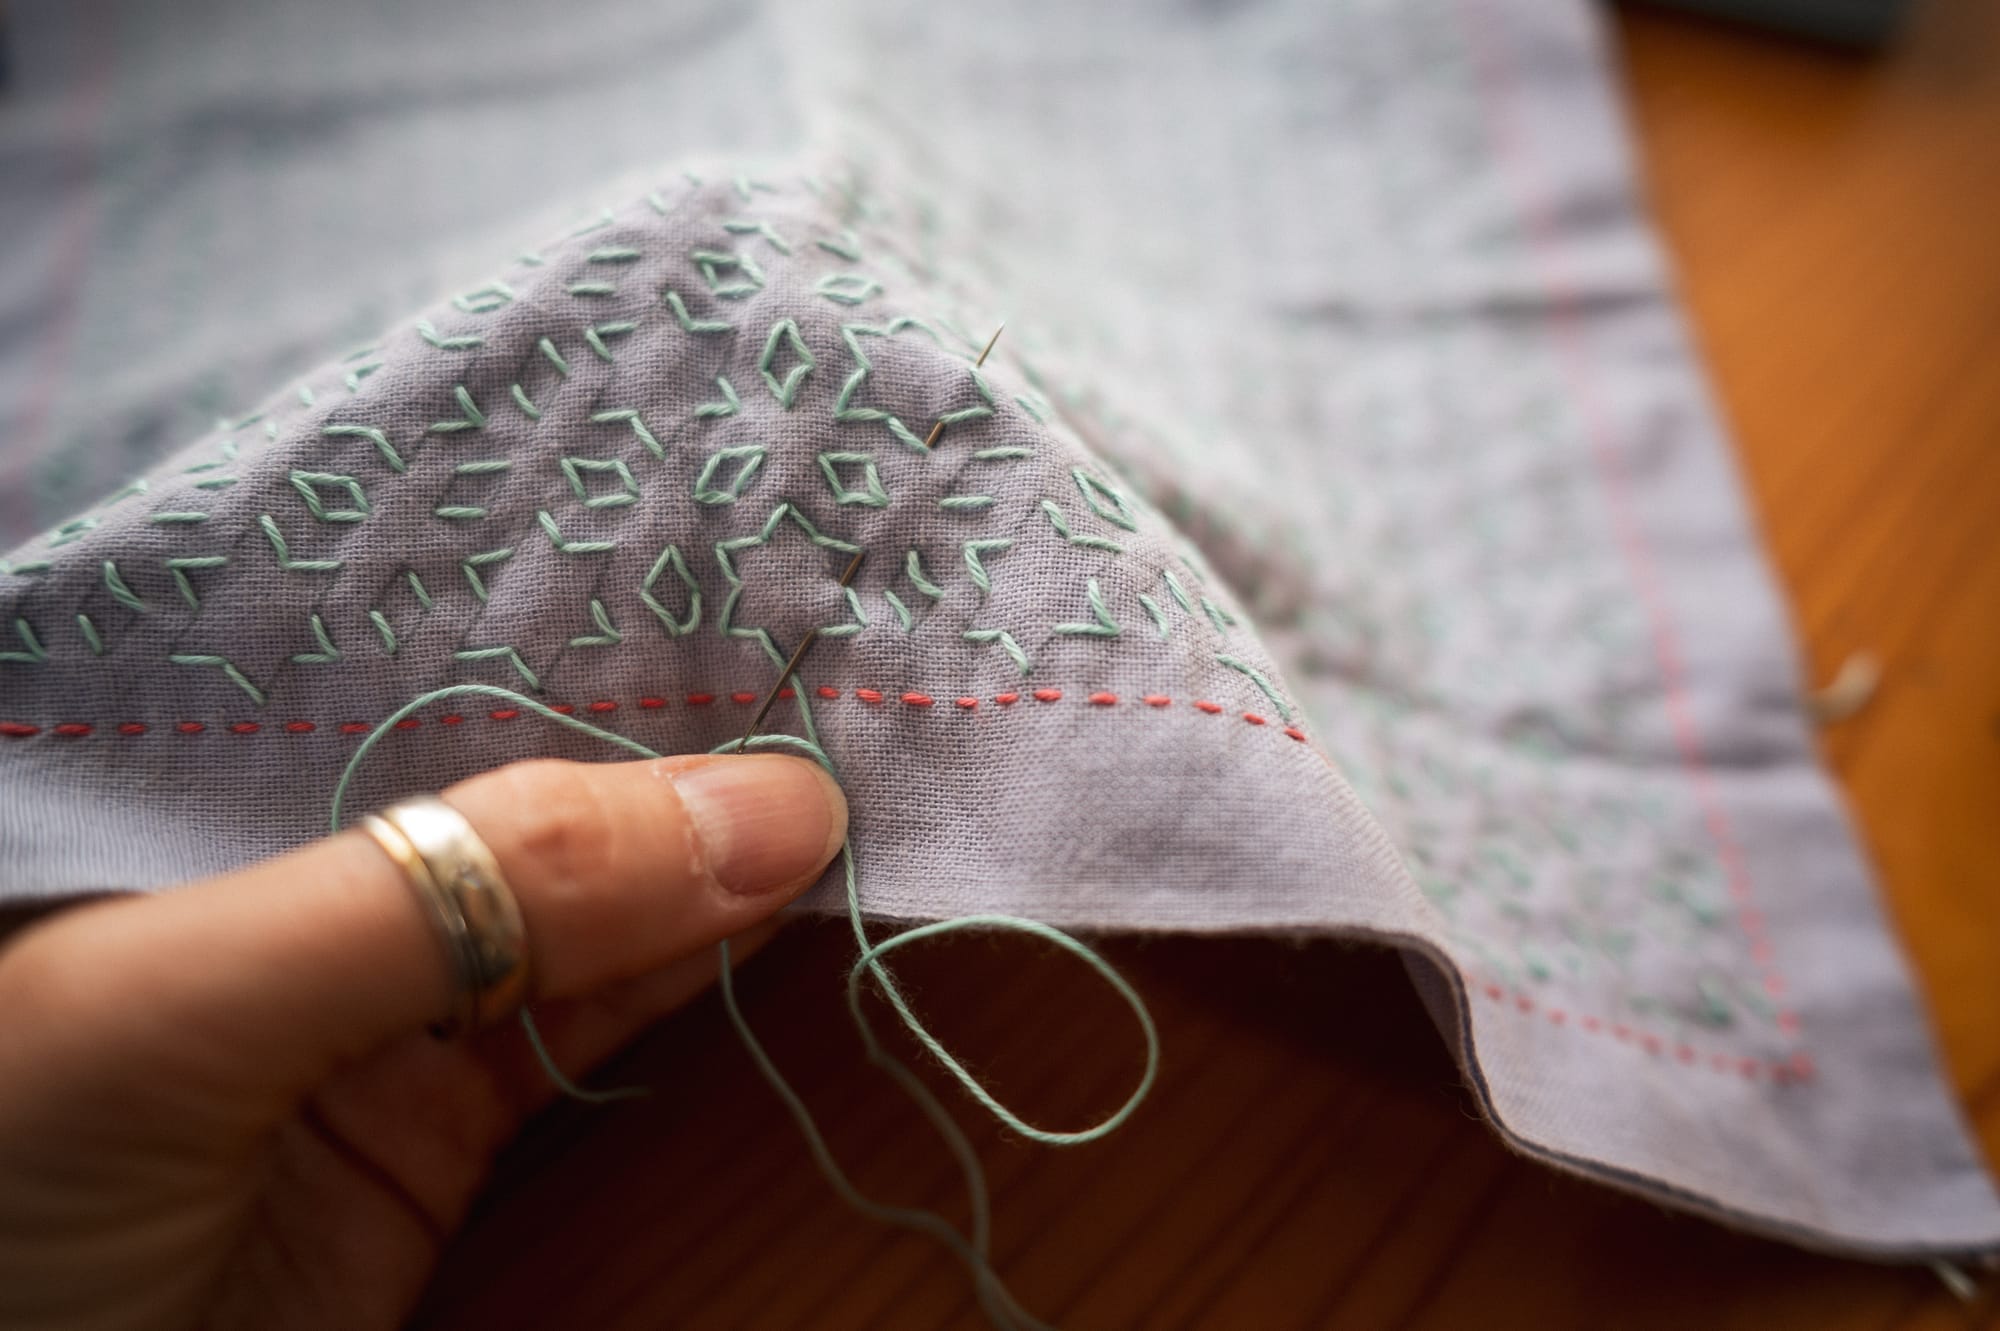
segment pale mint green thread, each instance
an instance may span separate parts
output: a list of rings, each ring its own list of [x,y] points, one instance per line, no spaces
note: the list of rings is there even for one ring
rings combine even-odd
[[[216,568],[227,564],[227,557],[219,555],[171,557],[164,562],[179,592],[191,611],[199,611],[201,605],[200,598],[187,575],[187,570]]]
[[[1137,598],[1155,622],[1161,639],[1166,640],[1170,635],[1170,626],[1164,610],[1154,598],[1144,593],[1140,593]]]
[[[83,613],[78,613],[75,618],[79,630],[93,654],[100,657],[106,654],[107,648],[98,630],[88,615]]]
[[[997,501],[993,496],[976,494],[944,496],[937,501],[938,508],[948,512],[972,512],[981,511],[993,507]]]
[[[751,219],[733,219],[722,222],[723,229],[733,234],[756,234],[761,236],[783,256],[790,257],[794,251],[790,244],[764,221]]]
[[[606,553],[615,548],[615,543],[610,541],[570,541],[563,536],[555,519],[545,510],[539,510],[537,516],[539,524],[559,552],[570,555],[588,555]]]
[[[415,326],[420,336],[433,347],[442,350],[460,351],[474,349],[484,345],[484,339],[473,335],[448,336],[441,334],[428,319],[420,319]]]
[[[735,504],[761,467],[767,451],[762,445],[743,445],[719,450],[707,458],[694,483],[693,497],[696,502],[706,505]],[[726,484],[716,484],[717,473],[727,463],[739,464]]]
[[[1229,629],[1236,624],[1235,617],[1204,595],[1200,600],[1203,609],[1217,631],[1226,636]]]
[[[614,625],[600,600],[594,598],[589,601],[590,614],[599,631],[594,635],[580,635],[569,640],[569,646],[579,648],[617,645],[623,641],[623,635]]]
[[[472,521],[483,520],[489,512],[483,507],[467,505],[444,505],[433,508],[433,515],[441,519],[455,521]]]
[[[407,472],[407,464],[396,448],[392,445],[384,431],[376,427],[354,424],[330,424],[321,427],[321,435],[328,437],[360,437],[373,444],[385,461],[398,473]]]
[[[850,230],[835,238],[818,238],[815,242],[817,246],[825,251],[850,262],[859,262],[862,256],[858,242]]]
[[[1111,637],[1121,635],[1122,629],[1112,617],[1098,582],[1095,578],[1086,579],[1086,596],[1094,617],[1094,623],[1061,623],[1053,626],[1053,632],[1069,635],[1085,635]]]
[[[993,629],[970,629],[962,633],[962,639],[978,643],[997,643],[1008,656],[1013,660],[1024,676],[1032,674],[1032,661],[1009,632]]]
[[[641,599],[657,616],[670,637],[686,636],[699,626],[702,608],[702,597],[699,584],[689,570],[681,553],[675,545],[669,544],[655,562],[642,584]],[[670,567],[686,589],[688,597],[688,610],[685,620],[677,619],[652,593],[656,581]]]
[[[414,570],[407,570],[405,574],[406,581],[424,609],[427,611],[433,607],[433,599],[422,580]],[[485,600],[483,593],[480,599]],[[505,552],[511,554],[511,550]]]
[[[1000,446],[975,451],[970,456],[976,461],[996,461],[1022,459],[1033,456],[1033,449],[1019,446]]]
[[[390,621],[380,610],[371,608],[368,612],[369,618],[376,629],[382,643],[385,655],[395,656],[398,646],[398,640]]]
[[[149,523],[159,525],[189,525],[207,522],[209,515],[203,512],[181,511],[163,511],[151,514],[147,519]]]
[[[882,485],[876,463],[870,454],[854,452],[830,451],[817,454],[818,464],[838,504],[885,508],[890,505],[890,497]],[[845,484],[837,471],[837,467],[859,465],[863,468],[863,486],[857,489]]]
[[[529,687],[538,691],[540,687],[539,678],[527,665],[515,648],[511,646],[493,646],[489,647],[460,649],[454,653],[455,659],[468,662],[479,662],[491,660],[505,660],[526,681]]]
[[[1137,525],[1122,494],[1109,484],[1090,475],[1080,466],[1070,472],[1078,488],[1091,508],[1099,517],[1129,531],[1137,531]]]
[[[682,298],[675,290],[667,289],[663,298],[670,307],[683,331],[698,335],[713,335],[734,331],[734,325],[722,320],[698,320],[693,317]]]
[[[339,474],[292,469],[289,473],[289,482],[305,503],[310,514],[320,521],[330,523],[353,523],[362,521],[373,511],[361,485],[355,477]],[[323,485],[344,490],[349,502],[346,508],[330,507],[318,487]]]
[[[962,546],[963,557],[970,576],[982,592],[991,592],[991,577],[983,562],[984,555],[1000,552],[1010,548],[1014,542],[1011,538],[988,538],[965,541]]]
[[[168,657],[170,663],[194,667],[216,668],[246,693],[258,707],[263,706],[267,700],[265,692],[251,681],[232,663],[222,656],[206,654],[175,654]]]
[[[891,590],[885,588],[882,593],[884,598],[898,617],[902,627],[906,632],[913,630],[913,617],[911,612],[904,602]]]
[[[862,1214],[932,1235],[953,1251],[973,1274],[981,1305],[996,1324],[1013,1331],[1043,1326],[1019,1308],[990,1264],[990,1194],[979,1162],[963,1132],[924,1086],[876,1038],[860,1002],[860,981],[871,977],[907,1029],[974,1100],[1014,1131],[1046,1145],[1067,1145],[1099,1140],[1126,1122],[1156,1083],[1160,1058],[1159,1034],[1141,997],[1098,953],[1079,941],[1041,922],[1001,915],[977,915],[939,921],[870,941],[861,912],[855,854],[850,841],[841,850],[849,917],[859,955],[849,973],[848,1004],[870,1058],[907,1092],[939,1131],[964,1172],[972,1205],[971,1238],[930,1212],[879,1204],[857,1190],[833,1157],[810,1112],[756,1038],[735,997],[728,944],[720,944],[720,987],[729,1017],[752,1060],[794,1117],[818,1166],[839,1195]],[[1096,971],[1132,1009],[1140,1024],[1146,1050],[1144,1072],[1129,1099],[1104,1120],[1078,1131],[1050,1131],[1027,1123],[990,1093],[920,1021],[882,960],[897,947],[965,929],[1024,933],[1069,952]],[[396,724],[423,707],[447,697],[473,695],[501,699],[641,758],[660,755],[630,739],[553,710],[532,698],[492,685],[458,685],[423,694],[384,719],[358,746],[334,788],[329,811],[329,829],[340,830],[343,801],[361,763]],[[813,740],[778,734],[753,737],[753,747],[793,747],[832,771],[824,750]],[[560,1089],[579,1091],[555,1066],[525,1011],[523,1018],[531,1043]],[[809,703],[802,692],[798,704],[809,735],[813,733]],[[585,1100],[615,1098],[625,1092],[582,1092]]]
[[[695,250],[690,253],[711,293],[721,299],[740,300],[762,289],[765,283],[765,274],[750,256],[732,252],[705,250]]]
[[[518,382],[510,386],[511,395],[517,406],[530,420],[539,421],[542,414]]]
[[[572,371],[568,362],[560,353],[550,338],[544,336],[538,340],[537,347],[544,357],[549,361],[562,377],[568,377]]]
[[[288,543],[274,520],[267,514],[259,516],[259,524],[273,548],[280,568],[286,571],[317,572],[331,572],[339,570],[344,562],[337,560],[298,560],[291,557]]]
[[[665,454],[663,446],[642,420],[637,410],[626,408],[597,411],[588,418],[593,423],[621,423],[629,425],[635,435],[655,458],[664,460]]]
[[[586,329],[584,333],[585,342],[598,357],[607,363],[612,363],[616,359],[604,339],[631,333],[638,326],[634,321],[616,321],[599,324]]]
[[[0,651],[0,662],[31,664],[38,664],[47,660],[47,653],[35,632],[25,617],[16,617],[13,624],[16,635],[21,645],[21,650]]]
[[[695,418],[718,418],[736,415],[741,409],[740,399],[727,377],[719,375],[714,380],[723,397],[723,401],[703,403],[696,406],[693,413]]]
[[[1171,570],[1163,570],[1162,578],[1170,593],[1185,612],[1193,613],[1195,608],[1191,598],[1178,579]]]
[[[843,273],[824,276],[815,284],[814,290],[828,300],[847,306],[856,306],[884,290],[878,281],[859,274]]]
[[[639,487],[628,466],[622,459],[594,459],[565,455],[560,461],[560,466],[576,497],[585,507],[594,509],[630,505],[640,498]],[[592,495],[585,474],[607,475],[616,481],[620,487],[618,491]]]
[[[107,559],[101,565],[103,580],[107,590],[115,600],[136,612],[144,613],[148,610],[145,602],[131,590],[118,569],[114,561]]]
[[[467,555],[461,562],[461,571],[478,600],[483,604],[489,601],[490,593],[480,570],[490,565],[504,561],[515,553],[511,546]],[[408,576],[426,610],[431,607],[432,601],[413,571]]]
[[[816,362],[795,321],[784,318],[773,325],[758,361],[760,375],[783,408],[790,410],[801,382],[816,368]],[[780,381],[774,368],[779,350],[788,345],[798,360]]]
[[[606,297],[615,295],[617,289],[615,283],[604,281],[578,281],[570,283],[566,289],[567,293],[573,297],[585,298],[594,297]]]
[[[310,630],[318,646],[318,651],[295,654],[290,658],[296,664],[329,664],[343,660],[343,655],[332,640],[320,615],[314,612],[309,619]]]
[[[1061,507],[1052,500],[1044,499],[1041,503],[1041,508],[1055,530],[1066,540],[1081,547],[1103,550],[1112,553],[1123,553],[1123,548],[1115,542],[1105,538],[1074,532],[1068,523]]]
[[[907,553],[905,564],[906,573],[914,587],[922,594],[934,600],[942,598],[945,590],[928,578],[923,567],[919,553],[915,548],[910,548]]]
[[[456,475],[480,476],[504,473],[512,468],[512,460],[503,458],[466,461],[458,464],[453,468]]]
[[[1221,665],[1244,674],[1269,700],[1284,722],[1290,723],[1292,715],[1291,710],[1268,678],[1258,670],[1236,657],[1219,653],[1215,659]]]

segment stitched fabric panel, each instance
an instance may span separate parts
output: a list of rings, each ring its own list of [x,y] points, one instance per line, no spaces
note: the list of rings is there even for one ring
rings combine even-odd
[[[774,725],[817,728],[852,797],[866,908],[910,919],[993,908],[1093,928],[1333,932],[1397,942],[1501,1131],[1522,1150],[1667,1202],[1803,1242],[1873,1253],[1951,1252],[2000,1243],[2000,1205],[1940,1079],[1911,986],[1801,720],[1787,633],[1635,197],[1597,36],[1582,6],[1482,0],[1163,13],[1150,6],[850,6],[666,21],[602,0],[604,44],[524,66],[545,15],[455,29],[457,61],[366,86],[430,86],[365,153],[275,143],[268,159],[330,166],[344,199],[391,197],[392,170],[446,160],[452,132],[495,133],[481,88],[547,94],[546,115],[506,121],[521,178],[453,180],[465,221],[448,247],[423,196],[403,225],[370,214],[365,250],[290,217],[274,244],[370,260],[334,281],[301,262],[248,330],[220,303],[180,302],[180,329],[111,319],[97,263],[158,283],[161,250],[77,240],[71,331],[32,317],[61,263],[7,266],[19,337],[0,343],[15,432],[10,502],[50,519],[0,572],[0,849],[15,893],[157,886],[299,843],[323,831],[331,788],[360,737],[405,700],[446,683],[504,684],[671,751],[733,739],[805,630],[823,634]],[[526,754],[604,755],[497,700],[467,696],[414,714],[359,776],[356,810]],[[123,117],[175,103],[176,40],[121,9],[121,68],[0,146],[23,163],[144,139]],[[278,391],[158,462],[192,347],[234,381],[255,366]],[[649,158],[658,149],[817,147],[642,171],[557,227],[503,222],[548,207],[534,182]],[[45,252],[82,217],[133,237],[115,172],[100,192],[9,199]],[[356,309],[387,302],[388,333],[318,362]],[[324,88],[362,77],[380,42],[333,50]],[[408,288],[440,268],[459,276],[414,316]],[[212,188],[247,170],[187,147]],[[986,368],[971,364],[1004,313],[1009,327]],[[181,194],[161,205],[182,228],[200,220]]]

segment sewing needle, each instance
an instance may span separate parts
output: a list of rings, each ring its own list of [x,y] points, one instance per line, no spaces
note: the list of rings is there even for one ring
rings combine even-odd
[[[779,677],[762,702],[748,729],[733,751],[740,754],[758,731],[776,700],[797,669],[806,653],[818,636],[820,629],[816,626],[807,630],[784,666]],[[864,557],[865,550],[857,550],[838,582],[842,589],[848,588]]]
[[[1004,321],[997,327],[980,353],[972,368],[976,370],[982,366],[1005,327]],[[941,418],[933,427],[924,442],[926,448],[933,446],[943,431],[945,423]]]

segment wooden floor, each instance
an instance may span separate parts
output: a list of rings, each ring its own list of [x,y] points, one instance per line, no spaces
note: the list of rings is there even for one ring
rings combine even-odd
[[[1880,659],[1883,686],[1863,712],[1825,732],[1825,751],[1852,800],[1938,1019],[1952,1074],[1992,1159],[2000,1160],[2000,7],[1987,0],[1919,0],[1918,24],[1894,54],[1872,60],[1639,9],[1618,17],[1651,187],[1777,563],[1819,678],[1859,651]],[[1022,1147],[978,1131],[997,1195],[997,1262],[1027,1307],[1068,1327],[1624,1327],[1945,1328],[2000,1324],[1995,1298],[1960,1306],[1928,1272],[1844,1263],[1733,1235],[1512,1159],[1484,1129],[1392,958],[1324,946],[1156,941],[1111,949],[1160,1015],[1174,1057],[1147,1111],[1109,1142],[1067,1154]],[[709,999],[646,1040],[617,1071],[670,1090],[639,1106],[550,1112],[506,1162],[492,1199],[448,1261],[422,1320],[431,1327],[978,1327],[964,1278],[932,1244],[860,1221],[833,1199]],[[897,1093],[861,1071],[831,983],[850,954],[839,925],[793,931],[743,978],[752,1014],[865,1188],[954,1212],[962,1208],[951,1164]],[[1022,978],[1002,944],[942,945],[904,967],[947,1039],[973,1049],[1013,1099],[1056,1116],[1116,1103],[1134,1070],[1127,1017],[1088,984]]]

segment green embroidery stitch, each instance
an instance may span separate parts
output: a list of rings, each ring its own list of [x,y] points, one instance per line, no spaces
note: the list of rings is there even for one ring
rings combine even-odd
[[[711,293],[722,299],[742,299],[762,289],[765,283],[765,275],[759,266],[746,255],[730,252],[707,250],[694,250],[689,256],[696,264]]]
[[[471,335],[446,336],[441,334],[428,319],[419,319],[415,326],[421,337],[432,346],[441,350],[460,351],[474,349],[484,345],[484,338]]]
[[[1244,674],[1269,700],[1283,721],[1289,723],[1292,717],[1291,709],[1280,696],[1268,678],[1255,668],[1235,657],[1219,653],[1215,659],[1221,665]]]
[[[372,443],[383,458],[397,473],[407,472],[407,464],[400,454],[391,444],[384,431],[375,427],[352,424],[329,424],[321,427],[321,435],[329,437],[357,437],[365,439]]]
[[[737,414],[741,407],[740,401],[727,376],[717,375],[715,382],[723,395],[724,401],[699,404],[693,413],[696,418],[725,417]]]
[[[858,274],[844,273],[827,275],[816,282],[814,290],[827,299],[843,305],[852,306],[860,304],[883,290],[881,284],[873,279]]]
[[[708,457],[695,482],[693,496],[696,502],[708,505],[732,504],[736,502],[762,465],[767,450],[761,445],[744,445],[719,450]],[[725,487],[716,485],[717,474],[724,465],[732,462],[739,464]]]
[[[641,599],[660,620],[669,637],[679,637],[692,633],[701,622],[702,598],[699,584],[690,572],[681,553],[675,545],[669,544],[655,562],[642,584]],[[685,619],[677,619],[652,593],[657,580],[670,567],[686,589],[688,610]]]
[[[587,344],[595,354],[608,363],[614,362],[614,357],[604,339],[629,333],[637,327],[636,323],[629,321],[616,321],[596,325],[585,330],[584,336]]]
[[[164,562],[179,592],[191,611],[199,612],[201,601],[187,573],[191,570],[205,570],[224,566],[229,561],[225,555],[206,555],[169,558]]]
[[[518,382],[510,386],[510,393],[517,406],[530,420],[539,421],[541,417],[541,412],[527,395],[525,391]]]
[[[792,247],[764,221],[747,219],[733,219],[722,222],[723,230],[736,234],[759,234],[782,255],[789,257],[794,253]]]
[[[488,510],[482,507],[463,505],[444,505],[433,508],[433,513],[437,518],[453,521],[473,521],[482,520],[488,516]]]
[[[372,510],[361,485],[355,478],[345,475],[292,469],[289,474],[290,484],[300,495],[312,516],[321,521],[331,523],[351,523],[363,521]],[[349,508],[329,508],[317,487],[322,485],[344,489],[349,502]]]
[[[343,560],[296,560],[291,557],[288,543],[274,520],[267,514],[259,516],[259,524],[273,548],[280,568],[286,571],[315,572],[335,572],[343,566]]]
[[[0,651],[0,662],[34,664],[44,662],[47,657],[46,651],[33,629],[25,617],[16,617],[13,626],[22,650]]]
[[[590,614],[599,631],[596,635],[582,635],[569,639],[569,646],[577,648],[619,645],[623,639],[623,635],[613,624],[601,601],[594,598],[589,601]]]
[[[938,508],[949,512],[978,511],[990,508],[998,501],[991,495],[951,495],[940,498],[937,502]]]
[[[459,649],[454,654],[455,659],[467,662],[478,662],[492,660],[504,660],[509,663],[530,688],[539,692],[541,687],[538,677],[527,665],[516,650],[510,646]]]
[[[1178,579],[1171,570],[1163,570],[1162,578],[1174,598],[1184,611],[1192,614],[1194,610],[1193,601]]]
[[[963,556],[971,578],[982,592],[991,592],[991,578],[982,561],[982,555],[1007,550],[1015,542],[1010,538],[987,538],[967,541],[962,544]]]
[[[963,632],[961,636],[965,640],[978,643],[998,643],[1002,649],[1016,664],[1023,676],[1031,675],[1033,666],[1025,652],[1008,632],[994,629],[971,629]]]
[[[432,596],[419,576],[413,569],[405,572],[406,581],[424,609],[428,611],[434,605]],[[480,600],[485,601],[483,590],[475,585],[475,590],[480,591]]]
[[[1102,550],[1117,554],[1123,553],[1123,547],[1108,539],[1091,535],[1075,533],[1070,527],[1062,510],[1054,501],[1043,499],[1040,507],[1056,531],[1070,543],[1083,547]]]
[[[115,599],[130,609],[144,614],[148,608],[141,598],[131,590],[118,569],[114,561],[107,559],[102,562],[101,569],[105,587]]]
[[[1071,475],[1090,507],[1099,517],[1129,531],[1137,531],[1137,526],[1123,496],[1109,484],[1091,476],[1081,467],[1072,468]]]
[[[798,388],[807,375],[816,367],[816,363],[794,320],[784,318],[773,325],[758,361],[758,370],[782,408],[791,409]],[[776,358],[782,346],[788,345],[798,360],[780,381],[775,372]]]
[[[699,335],[707,335],[734,332],[734,325],[721,320],[698,320],[693,317],[679,294],[670,288],[665,291],[663,299],[670,307],[683,331]]]
[[[295,654],[290,658],[295,664],[325,664],[338,662],[343,659],[343,655],[334,644],[320,615],[314,612],[310,616],[309,625],[313,636],[318,646],[318,651]]]
[[[592,423],[628,423],[635,434],[655,458],[664,460],[664,449],[660,442],[646,426],[635,409],[613,409],[594,413],[589,418]]]
[[[901,624],[905,631],[910,631],[913,627],[913,617],[911,612],[902,600],[891,590],[885,588],[881,594],[897,615]]]
[[[625,506],[636,502],[640,496],[639,488],[627,464],[621,459],[594,459],[571,456],[561,458],[561,468],[575,495],[587,509]],[[591,495],[584,473],[612,476],[621,488],[617,492]]]
[[[845,231],[837,238],[818,238],[815,242],[817,246],[825,251],[850,262],[859,262],[862,256],[858,241],[851,231]]]
[[[241,689],[260,707],[264,705],[267,699],[265,692],[251,681],[232,663],[222,656],[206,654],[175,654],[168,657],[170,663],[193,667],[218,669],[233,683]]]
[[[1087,599],[1094,616],[1094,623],[1061,623],[1053,626],[1053,631],[1059,634],[1101,636],[1108,637],[1117,636],[1123,631],[1111,615],[1098,582],[1095,578],[1086,579],[1086,591]]]
[[[586,257],[586,262],[619,264],[633,262],[643,257],[643,252],[637,248],[622,246],[611,246],[594,249]]]
[[[514,554],[514,547],[505,547],[467,555],[460,563],[461,571],[477,599],[486,604],[489,599],[489,590],[480,572],[482,568],[504,561]],[[432,604],[431,598],[413,572],[408,575],[425,608],[429,609]],[[562,548],[558,538],[552,534],[552,538],[558,540],[558,549]],[[545,524],[545,529],[552,524]]]
[[[563,554],[582,555],[605,553],[615,548],[615,543],[608,541],[568,541],[563,537],[555,520],[546,510],[540,510],[537,515],[539,523],[557,550]]]
[[[98,630],[88,615],[83,613],[78,613],[75,618],[79,630],[93,654],[100,657],[106,654],[107,648]]]
[[[918,551],[911,547],[906,556],[906,571],[913,585],[923,594],[935,600],[943,597],[944,590],[929,579],[925,574]]]
[[[616,287],[614,283],[601,281],[579,281],[569,284],[566,289],[568,294],[574,297],[599,297],[616,295]]]
[[[474,314],[490,313],[511,302],[515,297],[514,291],[504,282],[494,280],[481,287],[453,297],[453,304],[463,312]]]
[[[394,656],[398,647],[398,640],[390,621],[380,610],[371,608],[368,612],[369,617],[377,632],[386,655]]]
[[[1144,593],[1140,593],[1137,598],[1155,622],[1162,640],[1166,640],[1170,635],[1169,622],[1163,609],[1155,599]]]
[[[537,341],[537,348],[541,353],[554,367],[562,377],[567,378],[572,371],[568,362],[560,353],[550,338],[544,336]]]
[[[891,501],[881,482],[876,464],[869,453],[837,452],[818,453],[817,461],[837,503],[843,505],[856,504],[878,508],[887,508]],[[858,489],[847,486],[838,473],[837,467],[859,465],[863,468],[863,487]]]

